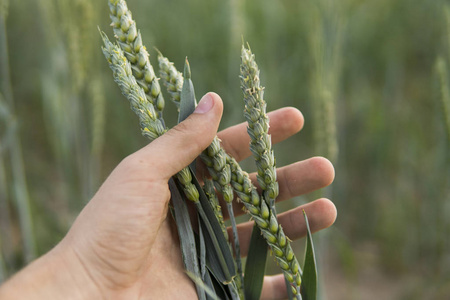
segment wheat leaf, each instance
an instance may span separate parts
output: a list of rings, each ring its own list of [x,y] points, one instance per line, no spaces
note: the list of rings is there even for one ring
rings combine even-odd
[[[245,279],[244,292],[246,300],[256,300],[260,299],[261,294],[266,263],[267,253],[267,243],[261,233],[260,229],[255,225],[252,232],[248,254],[248,255],[245,267]]]
[[[195,95],[194,87],[191,78],[191,73],[189,63],[186,57],[184,72],[184,81],[181,94],[180,101],[180,106],[178,122],[179,123],[185,120],[189,115],[193,113],[197,104],[196,100]],[[194,172],[195,173],[196,168],[196,164],[195,159],[190,165]]]
[[[220,300],[213,289],[209,286],[199,277],[189,272],[186,272],[186,273],[196,285],[201,286],[201,287],[206,293],[208,297],[208,299],[215,300]]]
[[[301,293],[304,300],[316,300],[317,296],[317,267],[316,263],[314,247],[308,219],[305,211],[303,209],[303,212],[307,229],[307,233],[306,248],[304,264],[302,280],[301,287]]]
[[[181,93],[180,105],[180,109],[178,121],[179,123],[186,119],[189,115],[193,113],[195,109],[197,103],[196,102],[194,87],[191,78],[191,73],[189,63],[186,57],[184,72],[184,81]]]
[[[206,262],[206,248],[203,231],[201,226],[199,226],[199,238],[200,258],[200,265],[201,277],[204,282],[205,280],[207,271]],[[200,217],[198,214],[198,224],[200,224]]]
[[[211,270],[218,280],[225,284],[230,283],[236,274],[233,255],[232,254],[228,242],[223,234],[221,226],[217,219],[209,201],[193,172],[191,168],[192,182],[195,185],[199,192],[199,197],[200,201],[196,205],[198,209],[201,219],[200,225],[204,227],[205,240],[208,258],[211,266]]]
[[[186,202],[182,197],[183,193],[180,192],[174,180],[172,178],[169,182],[169,187],[171,192],[173,208],[177,226],[184,265],[187,271],[197,277],[201,277],[199,268],[194,234],[189,216],[189,212],[187,208]],[[199,299],[206,300],[205,291],[201,285],[194,281],[196,286],[197,292]]]

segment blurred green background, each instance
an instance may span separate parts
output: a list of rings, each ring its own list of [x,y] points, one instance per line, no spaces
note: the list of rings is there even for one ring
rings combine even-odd
[[[243,105],[238,76],[241,36],[249,42],[259,64],[269,111],[285,106],[296,106],[305,116],[305,126],[301,133],[275,147],[278,167],[316,155],[328,157],[335,164],[336,178],[331,188],[295,199],[281,209],[323,196],[331,198],[337,206],[338,216],[335,226],[316,236],[321,275],[322,299],[450,299],[450,100],[448,72],[450,31],[450,2],[437,0],[340,0],[282,0],[278,1],[260,0],[190,0],[127,0],[150,54],[151,61],[157,70],[155,46],[181,70],[186,55],[190,61],[197,97],[213,90],[222,96],[225,108],[222,128],[243,121]],[[137,120],[122,97],[102,56],[97,25],[112,38],[107,0],[0,0],[0,233],[1,240],[0,281],[5,279],[37,255],[45,253],[61,239],[80,210],[119,161],[145,144],[146,140],[140,136]],[[176,107],[167,101],[165,116],[169,126],[176,123]],[[251,162],[243,162],[246,170],[252,170]]]

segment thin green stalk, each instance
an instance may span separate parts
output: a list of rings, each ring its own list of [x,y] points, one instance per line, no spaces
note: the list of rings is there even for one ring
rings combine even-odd
[[[0,13],[3,17],[4,18],[6,19],[8,14],[9,8],[9,0],[0,0]]]
[[[228,272],[228,268],[225,260],[223,259],[219,259],[220,264],[222,269],[225,273],[225,277],[230,278],[231,278],[231,274]],[[208,219],[200,203],[201,202],[195,202],[197,210],[204,221]],[[210,236],[215,249],[219,251],[220,247],[219,243],[214,234],[211,234]],[[209,233],[214,233],[214,231],[209,222],[204,222],[205,225]]]
[[[12,234],[13,226],[10,215],[9,192],[8,181],[6,172],[5,159],[4,155],[7,151],[10,144],[10,138],[11,134],[14,134],[15,128],[12,127],[12,123],[10,122],[11,116],[2,95],[0,93],[0,124],[5,124],[7,132],[2,136],[0,138],[0,237],[6,241],[12,241]],[[6,256],[7,266],[2,265],[4,277],[5,279],[8,274],[7,270],[15,270],[15,266],[12,258],[14,251],[11,243],[3,243],[0,247],[0,251],[2,258]]]
[[[311,85],[313,109],[314,113],[313,118],[315,146],[318,154],[326,157],[333,163],[337,162],[338,150],[336,114],[336,106],[342,61],[342,47],[344,24],[341,5],[333,2],[325,1],[314,1],[311,5],[312,24],[309,24],[312,28],[308,37],[313,61],[313,67],[311,77]],[[330,31],[334,33],[331,35],[326,33]]]
[[[237,270],[240,282],[239,283],[240,287],[239,288],[240,294],[244,294],[242,290],[244,285],[244,281],[242,264],[239,238],[236,221],[234,214],[234,211],[232,202],[228,202],[227,205],[227,209],[231,223],[232,227],[234,246],[235,255],[236,263]]]
[[[5,281],[8,276],[8,269],[3,258],[10,255],[10,253],[6,253],[4,245],[3,240],[11,241],[11,234],[12,226],[9,214],[8,195],[8,190],[4,165],[3,158],[3,153],[2,148],[3,144],[3,140],[0,139],[0,284]],[[0,105],[2,101],[0,97]]]
[[[8,274],[6,266],[3,257],[9,254],[3,254],[6,252],[2,243],[2,239],[11,240],[11,230],[12,228],[9,215],[8,203],[7,186],[4,167],[2,153],[0,149],[0,283],[4,281]],[[0,144],[1,145],[2,140]]]
[[[91,154],[90,156],[91,166],[90,194],[98,187],[100,176],[100,172],[103,153],[104,143],[105,120],[106,114],[105,110],[106,108],[105,104],[106,104],[102,83],[99,78],[95,78],[92,82],[89,91],[91,101],[92,121]]]
[[[442,104],[443,110],[443,115],[446,126],[447,136],[450,142],[450,90],[448,80],[449,80],[447,68],[447,64],[443,58],[439,56],[436,62],[436,67],[439,78],[440,88],[440,99]]]
[[[14,196],[15,196],[19,219],[23,246],[24,262],[30,262],[36,257],[36,246],[35,237],[33,231],[33,224],[31,212],[29,195],[26,180],[23,162],[22,148],[19,136],[18,131],[14,131],[11,135],[11,142],[9,150],[11,165]],[[14,115],[13,110],[13,97],[11,85],[9,66],[9,58],[7,44],[7,37],[5,20],[3,15],[0,15],[0,86],[0,90],[4,97],[12,116]],[[14,118],[10,119],[15,122]]]
[[[4,260],[4,258],[2,249],[2,238],[0,234],[0,284],[4,282],[8,276],[6,266]]]

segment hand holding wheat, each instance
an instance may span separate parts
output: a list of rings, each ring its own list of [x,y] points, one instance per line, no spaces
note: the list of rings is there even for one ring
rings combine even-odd
[[[214,138],[222,112],[222,103],[217,95],[210,93],[200,102],[196,112],[183,122],[144,148],[124,159],[112,173],[80,215],[66,237],[54,250],[39,259],[0,288],[0,298],[6,299],[11,295],[19,299],[32,295],[34,299],[67,299],[78,298],[113,299],[121,297],[127,299],[141,299],[145,296],[154,299],[193,299],[197,297],[194,285],[184,271],[177,236],[172,217],[167,214],[169,197],[168,179],[201,153]],[[331,164],[323,158],[313,158],[278,169],[280,192],[278,200],[283,200],[321,188],[331,183],[334,173]],[[332,225],[336,215],[335,207],[329,200],[321,199],[280,215],[279,220],[288,236],[298,239],[306,234],[304,219],[292,216],[300,215],[303,208],[307,211],[313,232]],[[284,140],[301,129],[303,119],[296,109],[284,108],[269,114],[271,122],[271,132],[274,143]],[[249,141],[244,123],[224,130],[218,134],[226,151],[239,161],[251,155],[247,147]],[[287,295],[283,276],[265,277],[262,299],[284,299]],[[253,224],[245,223],[238,226],[241,242],[241,254],[245,256],[248,250],[249,238]],[[243,213],[239,207],[235,207],[235,214]],[[256,181],[255,174],[250,174],[251,178]]]

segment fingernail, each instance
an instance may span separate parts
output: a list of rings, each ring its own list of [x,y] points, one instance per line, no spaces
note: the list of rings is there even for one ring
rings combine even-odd
[[[205,95],[204,95],[198,104],[194,112],[194,113],[203,114],[208,112],[209,111],[210,111],[214,104],[214,102],[210,94],[209,93]]]

